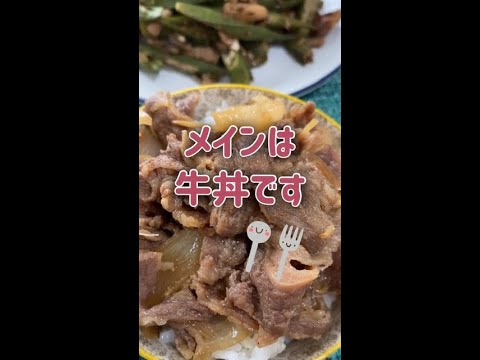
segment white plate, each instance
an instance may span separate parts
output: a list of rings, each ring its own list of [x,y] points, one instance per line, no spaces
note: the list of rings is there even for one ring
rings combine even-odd
[[[282,46],[271,46],[268,55],[268,61],[260,67],[252,69],[252,73],[254,80],[251,84],[272,89],[280,92],[297,96],[301,96],[317,88],[327,76],[341,66],[341,26],[339,24],[327,35],[325,44],[321,47],[313,50],[314,56],[313,63],[303,66],[296,62]],[[139,96],[142,100],[149,97],[160,90],[169,91],[174,91],[194,86],[201,85],[194,77],[180,73],[172,69],[162,69],[158,75],[147,74],[139,71]],[[228,82],[228,78],[224,77],[220,82]]]

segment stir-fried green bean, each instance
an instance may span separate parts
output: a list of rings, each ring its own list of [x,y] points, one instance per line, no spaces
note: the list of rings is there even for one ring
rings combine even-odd
[[[272,10],[284,10],[293,8],[298,6],[304,1],[302,0],[258,0],[258,3]]]
[[[160,19],[160,23],[166,27],[178,33],[186,36],[193,39],[200,41],[204,43],[214,42],[218,40],[217,32],[213,29],[187,17],[180,15],[176,15],[174,16],[164,17]]]
[[[311,24],[315,16],[318,12],[323,3],[322,0],[304,0],[300,12],[300,20],[305,24]],[[299,35],[301,36],[307,36],[310,30],[307,28],[303,28],[299,30]]]
[[[312,61],[313,55],[312,48],[309,41],[305,38],[299,38],[292,41],[289,41],[285,44],[288,51],[296,60],[302,64],[306,64]]]
[[[249,63],[251,67],[255,67],[260,65],[266,62],[268,58],[268,42],[243,42],[242,45],[247,53],[246,59],[248,63]]]
[[[139,61],[139,66],[142,71],[150,73],[158,73],[163,66],[163,62],[159,59],[150,59],[143,63]]]
[[[269,12],[268,18],[265,23],[268,27],[276,29],[297,30],[303,28],[311,28],[311,25],[293,17],[282,14],[281,13]]]
[[[157,6],[148,7],[140,5],[139,8],[139,17],[140,21],[149,21],[154,20],[160,18],[164,9],[163,7]]]
[[[222,55],[222,60],[224,64],[228,71],[230,79],[232,83],[236,83],[249,84],[252,80],[252,76],[250,70],[246,61],[239,51],[230,50],[230,53]]]
[[[231,37],[236,39],[253,41],[257,40],[272,41],[279,41],[292,39],[295,36],[274,32],[262,26],[251,25],[235,20],[215,11],[205,7],[178,2],[175,7],[178,12],[184,15],[224,32]]]
[[[205,73],[214,75],[219,76],[226,74],[226,69],[219,66],[202,61],[185,55],[175,55],[169,54],[146,44],[140,43],[139,48],[140,52],[144,53],[154,58],[159,59],[165,63],[184,72],[192,74],[200,74]]]
[[[232,83],[248,83],[252,81],[251,68],[259,66],[267,61],[269,48],[272,43],[277,43],[285,47],[294,59],[301,64],[307,64],[313,60],[312,48],[323,45],[327,34],[340,19],[340,11],[319,17],[318,12],[323,4],[322,0],[258,0],[254,3],[240,2],[233,0],[139,0],[139,66],[142,71],[159,72],[163,66],[169,66],[189,74],[196,75],[204,81],[215,81],[228,74]]]
[[[140,4],[146,6],[157,6],[162,7],[168,9],[174,9],[177,2],[177,0],[140,0]],[[200,4],[209,2],[212,0],[184,0],[183,2],[191,4]]]

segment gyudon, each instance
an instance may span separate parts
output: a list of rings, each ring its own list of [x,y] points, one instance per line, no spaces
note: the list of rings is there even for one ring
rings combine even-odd
[[[339,141],[328,128],[320,125],[312,103],[296,104],[262,94],[255,94],[233,106],[221,109],[210,107],[208,98],[202,98],[202,92],[191,92],[184,96],[172,98],[168,93],[159,93],[147,100],[140,112],[139,141],[139,322],[142,338],[156,339],[167,330],[178,351],[185,359],[204,360],[229,357],[221,354],[226,348],[239,350],[249,342],[260,348],[281,343],[278,353],[287,339],[321,339],[334,325],[333,306],[325,294],[340,296],[340,209],[341,205]],[[272,174],[278,177],[299,173],[307,179],[302,188],[302,200],[297,208],[280,198],[280,191],[266,191],[277,200],[273,206],[261,205],[254,197],[256,183],[248,183],[243,186],[252,194],[244,200],[242,208],[236,208],[230,198],[221,207],[214,207],[212,196],[200,196],[196,208],[189,206],[186,197],[175,195],[175,181],[180,171],[194,169],[212,178],[225,169],[230,175],[239,168],[247,177],[256,174]],[[206,153],[202,151],[189,158],[183,154],[192,144],[187,132],[198,131],[205,122],[211,125],[210,142],[220,137],[230,125],[254,127],[256,132],[267,132],[271,125],[282,128],[288,125],[295,131],[295,149],[290,157],[283,159],[269,157],[266,141],[256,153],[248,157],[239,156],[239,151],[254,142],[254,136],[234,136],[231,159],[224,158],[219,148]],[[277,281],[275,275],[283,251],[278,242],[281,231],[286,223],[304,229],[301,245],[294,251],[289,252],[282,277]],[[259,244],[251,271],[244,271],[252,243],[246,235],[247,226],[254,221],[263,221],[271,227],[270,241]]]

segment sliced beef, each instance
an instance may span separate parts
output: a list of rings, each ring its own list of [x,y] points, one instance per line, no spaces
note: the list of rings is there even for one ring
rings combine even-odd
[[[226,300],[233,306],[244,311],[251,316],[254,316],[256,307],[259,308],[259,298],[255,287],[252,282],[248,273],[237,270],[230,275],[226,292]]]
[[[288,327],[287,336],[296,339],[301,339],[313,337],[318,339],[327,331],[332,327],[332,317],[330,311],[323,301],[323,293],[322,284],[317,280],[307,289],[301,303],[297,308],[294,316],[292,317]]]
[[[325,310],[316,310],[314,311],[303,311],[291,318],[286,335],[291,338],[295,339],[314,338],[318,339],[330,329],[332,325],[332,318],[330,312]]]
[[[159,215],[151,217],[140,217],[139,220],[139,227],[140,229],[144,229],[151,232],[154,232],[162,227],[165,223],[163,216]]]
[[[227,317],[231,321],[244,327],[252,331],[258,331],[258,322],[245,311],[233,306],[226,298],[226,285],[224,281],[220,281],[212,285],[205,284],[197,278],[193,280],[191,288],[195,290],[199,302],[207,307],[214,312]]]
[[[262,328],[266,333],[263,339],[259,337],[258,342],[262,344],[270,342],[273,339],[286,334],[291,318],[295,313],[297,307],[301,302],[307,288],[298,288],[292,291],[283,291],[279,289],[273,284],[268,275],[265,267],[266,259],[266,252],[264,246],[258,249],[252,270],[250,274],[253,283],[258,291],[260,311],[255,317],[259,322]]]
[[[161,184],[163,178],[165,174],[160,175],[156,173],[151,176],[147,176],[145,177],[141,175],[139,177],[139,200],[144,203],[152,202],[156,201],[159,194],[159,188]]]
[[[315,114],[315,104],[311,102],[308,102],[304,105],[296,104],[291,107],[287,115],[287,119],[292,120],[296,128],[303,128],[314,118]]]
[[[341,251],[340,249],[333,253],[333,262],[331,266],[330,266],[320,273],[318,280],[322,283],[323,287],[329,291],[332,291],[337,293],[341,293]]]
[[[328,144],[323,144],[325,145],[322,145],[317,154],[339,177],[341,173],[341,160],[339,152],[335,150],[333,146]]]
[[[194,338],[184,329],[174,329],[175,333],[175,345],[177,349],[184,358],[188,360],[192,358],[194,354],[196,347],[196,343]]]
[[[163,228],[166,225],[168,217],[167,213],[162,209],[161,205],[153,201],[149,202],[145,202],[140,199],[139,202],[139,229],[145,232],[158,233],[159,229]]]
[[[233,273],[238,274],[234,269],[245,261],[246,255],[246,245],[244,239],[238,239],[224,238],[217,235],[204,237],[200,256],[200,267],[192,283],[192,289],[194,289],[197,295],[198,301],[216,313],[226,316],[230,320],[247,328],[255,332],[258,328],[258,323],[253,318],[249,312],[244,309],[237,307],[227,296],[228,287],[234,285],[234,280]]]
[[[196,106],[197,106],[200,98],[198,94],[193,92],[185,96],[175,102],[175,104],[180,113],[184,114],[190,117],[193,117],[195,110]]]
[[[210,226],[214,227],[217,234],[226,237],[232,237],[238,234],[245,232],[251,218],[255,212],[260,211],[254,198],[250,197],[245,199],[242,207],[238,209],[234,206],[232,199],[227,199],[221,207],[216,207],[211,211],[210,220]]]
[[[140,200],[139,203],[139,216],[142,217],[152,217],[156,215],[160,215],[164,214],[164,212],[160,204],[150,201],[146,201]]]
[[[154,242],[146,240],[144,240],[140,238],[139,241],[139,250],[146,250],[152,252],[159,252],[159,249],[161,242]]]
[[[302,244],[310,254],[317,254],[327,245],[327,241],[333,234],[335,230],[335,225],[332,217],[340,207],[340,196],[337,190],[331,186],[321,171],[308,160],[304,160],[297,163],[295,167],[291,169],[291,173],[297,172],[306,178],[306,182],[302,187],[302,200],[300,205],[296,208],[282,199],[280,190],[271,194],[276,198],[276,202],[275,206],[268,206],[260,204],[261,211],[266,217],[269,223],[281,228],[286,224],[292,225],[304,229],[304,234],[302,240]]]
[[[158,271],[160,271],[161,267],[161,260],[162,254],[157,252],[148,252],[141,251],[139,254],[139,301],[142,306],[146,299],[151,292],[156,286],[157,276]]]
[[[160,153],[168,156],[177,161],[182,162],[183,162],[183,157],[182,152],[180,147],[181,143],[178,139],[174,134],[169,134],[166,138],[167,142],[167,146],[165,150],[161,150]]]
[[[143,178],[147,178],[150,173],[154,170],[159,169],[165,169],[167,174],[173,174],[187,168],[184,163],[176,159],[170,155],[165,153],[161,153],[156,157],[146,160],[141,164],[141,168],[140,173]]]
[[[161,204],[164,209],[172,213],[173,218],[185,227],[194,228],[200,228],[205,226],[208,224],[210,215],[201,208],[194,209],[190,206],[186,205],[182,198],[174,193],[175,185],[175,178],[170,176],[164,179],[160,187]]]
[[[139,249],[146,249],[152,251],[158,251],[159,247],[167,240],[172,236],[163,230],[156,230],[155,232],[151,232],[147,230],[141,228],[139,231]]]
[[[163,144],[162,148],[165,148],[167,144],[166,139],[167,135],[174,134],[178,137],[180,136],[182,128],[174,124],[173,121],[177,120],[192,121],[191,117],[180,111],[172,101],[170,94],[164,92],[160,92],[146,100],[144,109],[152,118],[152,128],[159,140]],[[190,107],[185,108],[186,106],[182,109],[190,112]]]
[[[249,146],[254,142],[255,137],[251,136],[242,136],[232,142],[232,156],[228,159],[224,158],[220,151],[216,151],[212,152],[211,158],[213,161],[213,170],[217,173],[224,168],[231,175],[236,169],[241,169],[244,175],[249,176],[255,174],[267,174],[282,175],[287,173],[293,166],[296,161],[296,156],[293,155],[286,159],[274,158],[270,157],[268,151],[268,145],[266,140],[260,149],[254,154],[248,157],[241,157],[239,153],[240,150]]]
[[[246,244],[244,240],[225,238],[218,236],[211,237],[207,236],[203,239],[200,257],[200,267],[197,274],[199,280],[207,284],[212,285],[219,280],[224,278],[228,274],[233,271],[233,268],[243,263],[246,257]]]
[[[187,321],[191,320],[206,321],[215,314],[209,309],[199,303],[190,289],[183,289],[161,303],[141,312],[139,317],[140,325],[142,326],[157,325],[163,325],[167,323],[167,321]]]

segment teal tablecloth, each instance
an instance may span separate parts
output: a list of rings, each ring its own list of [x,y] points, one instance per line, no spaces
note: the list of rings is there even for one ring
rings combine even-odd
[[[331,75],[325,81],[320,88],[308,94],[301,97],[302,100],[315,102],[316,106],[341,124],[341,69],[339,69]]]
[[[335,120],[341,123],[341,68],[332,74],[322,85],[320,88],[308,94],[301,97],[302,100],[307,101],[313,101],[317,107],[326,113]],[[341,360],[341,348],[338,351],[326,360]],[[143,358],[139,357],[139,360],[144,360]]]

